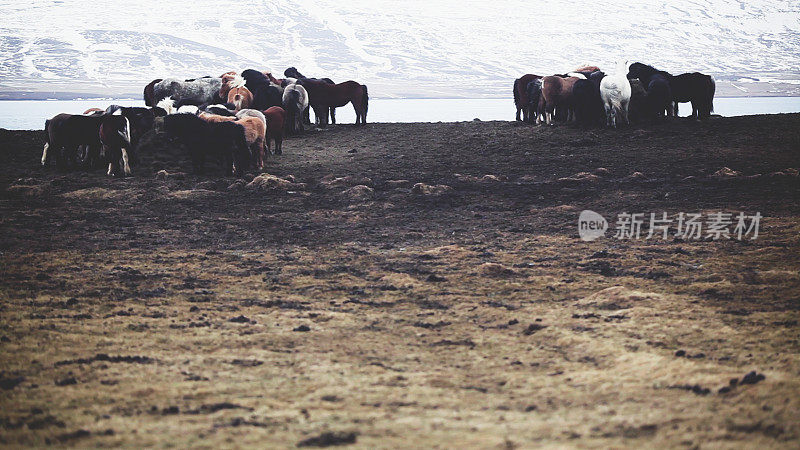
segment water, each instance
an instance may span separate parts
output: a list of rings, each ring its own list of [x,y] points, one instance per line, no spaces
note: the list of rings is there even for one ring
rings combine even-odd
[[[514,120],[515,112],[514,102],[510,99],[371,99],[369,107],[368,122],[446,122],[469,121],[477,118],[481,120]],[[92,107],[104,108],[111,103],[126,106],[144,106],[141,100],[89,100],[55,101],[0,101],[0,128],[13,129],[43,129],[45,120],[61,112],[79,114]],[[715,113],[725,116],[800,112],[800,97],[754,97],[750,98],[715,98]],[[351,105],[337,109],[337,123],[354,123],[355,115]],[[680,109],[680,114],[685,116],[691,112],[690,104],[684,102]]]

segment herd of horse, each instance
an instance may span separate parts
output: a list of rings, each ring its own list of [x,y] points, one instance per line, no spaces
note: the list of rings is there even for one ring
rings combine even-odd
[[[716,86],[713,77],[698,72],[686,73],[676,76],[648,65],[637,62],[630,65],[626,62],[617,65],[613,74],[606,74],[596,66],[582,66],[569,73],[547,76],[527,74],[515,80],[513,89],[517,121],[552,124],[557,120],[577,123],[589,126],[604,125],[616,128],[619,121],[628,124],[632,121],[655,121],[668,116],[678,116],[678,103],[691,102],[693,111],[691,117],[702,120],[708,118],[713,110],[713,102]]]
[[[301,133],[311,123],[309,110],[314,109],[317,127],[336,123],[335,109],[351,102],[356,114],[356,125],[365,124],[369,98],[367,87],[354,81],[335,83],[330,78],[309,78],[291,66],[284,71],[284,78],[276,79],[271,72],[251,69],[192,79],[167,78],[153,80],[145,86],[143,94],[146,107],[122,107],[114,104],[103,110],[94,107],[80,115],[58,114],[45,122],[46,139],[41,161],[44,166],[53,158],[61,169],[73,164],[83,168],[107,167],[109,176],[129,176],[138,160],[137,149],[142,136],[154,130],[156,139],[179,140],[187,147],[195,173],[202,173],[206,159],[217,159],[227,175],[241,175],[252,166],[262,169],[268,154],[281,155],[284,135]],[[695,72],[675,76],[645,64],[624,62],[617,65],[613,74],[606,74],[595,66],[582,66],[570,73],[547,76],[527,74],[515,80],[513,89],[517,120],[553,125],[557,121],[616,127],[618,123],[660,119],[666,115],[676,116],[680,102],[691,102],[694,118],[707,119],[713,110],[715,83],[711,76]]]
[[[274,143],[274,154],[281,155],[284,135],[301,133],[310,122],[309,108],[314,110],[318,126],[323,127],[335,122],[335,109],[351,103],[356,111],[356,124],[366,124],[369,97],[367,87],[354,81],[335,84],[330,78],[312,78],[304,76],[294,67],[287,68],[282,79],[275,78],[271,72],[248,69],[241,72],[227,72],[218,77],[207,76],[193,79],[156,79],[146,85],[143,94],[146,107],[122,107],[114,104],[103,110],[93,107],[82,114],[59,114],[45,121],[46,138],[41,163],[46,166],[52,158],[61,169],[73,164],[86,169],[108,166],[108,175],[123,176],[131,174],[131,164],[136,165],[138,144],[143,135],[152,130],[158,138],[168,140],[177,139],[187,146],[195,173],[202,173],[206,159],[219,160],[226,175],[241,175],[251,166],[263,169],[267,154],[273,154],[270,143]]]

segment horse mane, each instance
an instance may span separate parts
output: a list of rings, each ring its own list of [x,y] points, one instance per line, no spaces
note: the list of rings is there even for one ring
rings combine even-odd
[[[160,108],[167,112],[167,114],[171,114],[174,108],[175,101],[170,97],[166,97],[158,102],[156,105],[156,107]]]
[[[241,88],[246,87],[246,81],[242,75],[240,74],[236,74],[230,84],[231,89],[237,88]]]

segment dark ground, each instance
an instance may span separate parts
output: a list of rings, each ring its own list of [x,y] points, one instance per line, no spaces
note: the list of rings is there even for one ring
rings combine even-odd
[[[191,176],[182,149],[147,144],[134,177],[118,181],[101,173],[65,172],[39,166],[44,133],[0,130],[0,427],[0,443],[9,446],[55,443],[79,446],[286,446],[349,442],[366,447],[619,446],[742,446],[797,447],[800,436],[800,271],[800,114],[719,118],[703,123],[680,120],[613,131],[489,122],[339,126],[285,141],[283,156],[272,156],[258,187],[224,178],[216,168],[206,176]],[[760,212],[763,216],[758,240],[612,240],[617,213]],[[582,209],[596,210],[612,222],[606,238],[586,244],[577,237],[577,216]]]

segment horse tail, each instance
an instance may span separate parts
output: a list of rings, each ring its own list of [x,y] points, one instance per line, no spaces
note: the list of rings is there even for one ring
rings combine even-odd
[[[516,106],[520,106],[520,97],[518,89],[519,83],[520,83],[520,79],[515,79],[513,87],[513,94],[514,102]]]
[[[362,100],[364,119],[365,120],[368,109],[368,101],[369,99],[367,86],[366,85],[362,85],[363,93]]]
[[[130,131],[130,123],[127,117],[123,117],[125,121],[125,125],[123,129],[117,131],[118,135],[123,138],[124,145],[121,149],[121,158],[122,156],[124,175],[131,175],[129,150],[131,146]]]
[[[714,104],[713,104],[715,93],[716,88],[716,84],[714,78],[711,76],[709,76],[710,85],[709,92],[709,113],[714,112]]]
[[[45,121],[45,128],[46,139],[45,143],[43,147],[43,151],[42,156],[41,163],[44,167],[45,164],[46,166],[49,147],[50,140],[49,129],[50,120],[49,119]]]

